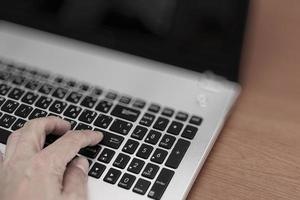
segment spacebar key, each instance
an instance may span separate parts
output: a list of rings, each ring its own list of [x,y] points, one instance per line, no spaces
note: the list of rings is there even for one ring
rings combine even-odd
[[[0,143],[5,144],[7,143],[7,140],[11,133],[11,132],[4,129],[0,128]]]
[[[136,121],[140,114],[140,111],[134,109],[119,105],[116,105],[112,111],[111,114],[114,116],[127,120],[134,122]]]
[[[96,129],[94,130],[97,131],[104,133],[103,134],[103,138],[101,142],[100,141],[100,145],[108,146],[109,147],[116,149],[118,149],[122,143],[124,139],[123,137],[118,135],[107,132],[102,130]]]

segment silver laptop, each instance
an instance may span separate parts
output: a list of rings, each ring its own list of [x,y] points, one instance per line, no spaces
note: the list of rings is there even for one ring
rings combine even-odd
[[[72,128],[77,130],[88,129],[99,130],[104,133],[104,140],[98,145],[82,149],[78,155],[87,157],[90,163],[89,194],[91,200],[104,199],[125,200],[159,199],[168,200],[185,199],[191,187],[223,126],[225,120],[239,93],[238,72],[248,1],[244,0],[205,1],[163,0],[141,1],[135,0],[127,1],[111,0],[113,1],[47,0],[37,1],[3,0],[0,5],[0,149],[4,151],[7,138],[11,132],[20,128],[30,119],[52,115],[60,117],[72,123]],[[50,145],[56,138],[51,134],[44,145]]]

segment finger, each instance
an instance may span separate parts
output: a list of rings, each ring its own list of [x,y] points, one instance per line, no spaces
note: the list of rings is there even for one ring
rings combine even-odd
[[[91,146],[95,145],[99,143],[103,137],[102,133],[93,131],[86,130],[84,131],[68,131],[65,135],[61,137],[53,143],[41,151],[41,156],[49,158],[50,166],[51,164],[54,169],[60,169],[64,171],[65,168],[68,163],[76,156],[80,149],[85,147],[87,146]]]
[[[78,157],[73,160],[68,166],[65,172],[63,184],[63,195],[67,195],[67,199],[78,199],[82,200],[87,199],[87,181],[89,164],[87,160],[88,159],[86,159],[82,157]]]
[[[0,167],[2,165],[3,159],[3,154],[0,149]]]
[[[52,117],[34,119],[34,120],[27,122],[22,129],[19,129],[19,132],[21,132],[16,149],[16,153],[20,153],[22,156],[27,155],[27,156],[31,156],[42,150],[43,147],[45,142],[46,135],[50,134],[56,134],[61,135],[70,130],[70,126],[69,122],[66,121],[56,117],[50,116]]]
[[[14,153],[17,146],[18,140],[19,142],[20,133],[19,131],[15,131],[17,132],[13,132],[8,138],[5,152],[5,159],[10,159],[11,157]]]

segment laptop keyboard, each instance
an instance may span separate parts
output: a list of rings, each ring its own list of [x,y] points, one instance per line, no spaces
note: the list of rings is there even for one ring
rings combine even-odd
[[[138,98],[133,98],[127,95],[121,95],[115,91],[107,90],[74,80],[20,65],[10,64],[0,60],[0,143],[6,144],[7,139],[11,132],[21,128],[29,120],[41,117],[56,116],[70,122],[73,130],[94,130],[103,132],[104,137],[100,144],[80,150],[79,155],[87,157],[90,163],[89,176],[101,180],[109,184],[116,185],[120,188],[132,191],[141,195],[145,195],[153,199],[160,199],[180,164],[202,122],[202,117],[193,115],[154,103],[150,103]],[[46,146],[55,141],[58,137],[50,134],[46,140]]]

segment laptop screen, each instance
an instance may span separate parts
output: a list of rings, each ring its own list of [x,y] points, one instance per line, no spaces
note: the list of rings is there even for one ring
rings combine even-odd
[[[239,62],[247,11],[248,0],[153,0],[149,1],[139,0],[90,0],[86,1],[78,0],[2,0],[0,4],[0,18],[6,20],[54,33],[110,48],[185,68],[201,72],[209,70],[226,77],[231,80],[237,80]]]

